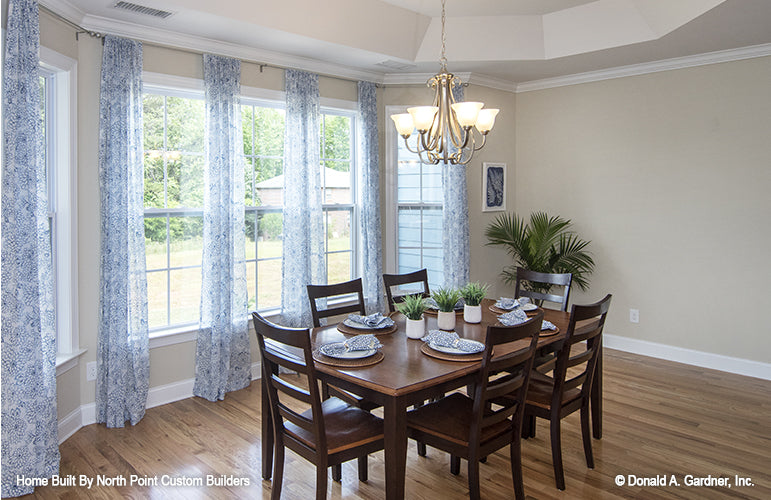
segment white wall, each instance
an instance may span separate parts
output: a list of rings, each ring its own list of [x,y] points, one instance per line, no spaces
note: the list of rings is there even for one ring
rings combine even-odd
[[[574,294],[572,303],[592,301],[612,292],[614,297],[606,333],[624,337],[765,363],[771,362],[765,313],[771,300],[769,252],[771,245],[771,58],[766,57],[517,94],[516,146],[516,209],[522,214],[540,209],[572,219],[581,236],[591,240],[597,266],[589,292]],[[640,309],[640,324],[629,323],[629,308]]]

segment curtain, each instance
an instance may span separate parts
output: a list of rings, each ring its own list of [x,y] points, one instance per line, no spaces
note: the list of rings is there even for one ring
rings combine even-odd
[[[443,165],[442,175],[444,204],[443,209],[443,256],[444,286],[457,288],[466,284],[470,278],[469,222],[468,217],[468,208],[466,174],[466,165]],[[464,98],[464,87],[453,87],[453,95],[456,102],[462,102]]]
[[[248,325],[247,291],[245,261],[245,247],[243,142],[239,102],[240,60],[205,54],[203,58],[206,114],[206,163],[204,179],[204,200],[202,285],[199,328],[197,342],[194,394],[210,401],[223,400],[226,393],[246,387],[251,382],[251,364]]]
[[[358,86],[358,148],[359,154],[361,206],[359,218],[363,268],[364,295],[368,312],[385,312],[384,289],[382,278],[382,246],[381,237],[379,162],[377,103],[376,87],[374,83],[359,81]]]
[[[106,35],[104,39],[100,96],[99,177],[101,196],[101,263],[100,310],[97,347],[96,420],[110,427],[123,427],[127,419],[134,425],[144,416],[149,382],[148,324],[143,197],[142,54],[141,42]]]
[[[306,288],[307,284],[326,284],[322,205],[320,184],[319,101],[318,75],[296,70],[285,70],[286,102],[284,161],[282,289],[282,323],[292,327],[308,327],[312,325],[312,321]]]
[[[38,5],[36,0],[10,0],[8,10],[3,77],[3,143],[4,156],[1,195],[2,213],[2,256],[0,260],[2,279],[2,411],[2,497],[11,497],[33,493],[34,486],[17,485],[16,476],[43,478],[58,474],[59,462],[55,367],[56,349],[50,233],[47,214],[47,194],[40,110],[38,71],[39,28]]]

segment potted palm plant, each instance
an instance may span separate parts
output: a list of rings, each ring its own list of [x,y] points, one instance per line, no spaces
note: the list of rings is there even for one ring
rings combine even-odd
[[[406,334],[408,338],[419,339],[423,337],[425,333],[425,323],[423,314],[427,307],[424,298],[419,294],[409,295],[404,297],[402,302],[395,304],[396,309],[406,317]]]
[[[482,318],[481,301],[485,298],[489,285],[477,282],[470,282],[460,289],[460,293],[465,302],[464,307],[464,321],[467,323],[480,323]]]
[[[432,297],[437,304],[438,309],[437,322],[438,328],[444,330],[454,330],[456,320],[455,313],[455,306],[461,298],[461,293],[457,289],[449,288],[440,288],[432,294]]]
[[[583,290],[587,290],[589,283],[588,277],[594,269],[594,262],[590,254],[586,249],[590,242],[582,239],[571,229],[571,221],[557,216],[550,217],[544,212],[531,213],[529,223],[514,213],[499,215],[486,229],[485,234],[488,240],[487,246],[503,246],[514,259],[515,263],[504,268],[501,275],[506,283],[514,284],[516,280],[516,270],[518,266],[534,271],[549,273],[571,273],[573,282]],[[528,289],[548,294],[551,284],[524,283]]]

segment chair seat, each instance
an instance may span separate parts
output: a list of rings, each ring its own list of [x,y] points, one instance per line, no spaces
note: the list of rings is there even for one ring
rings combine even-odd
[[[459,393],[454,393],[435,402],[417,408],[407,413],[407,421],[408,427],[451,441],[463,446],[467,446],[469,442],[469,432],[473,414],[473,399]],[[506,432],[510,432],[512,428],[510,419],[485,428],[481,437],[481,444]]]
[[[380,418],[349,404],[337,398],[333,397],[322,402],[322,411],[324,418],[329,455],[368,443],[383,440],[383,422]],[[312,433],[288,421],[285,421],[285,430],[311,448],[315,449]],[[301,414],[308,419],[312,418],[311,408]]]
[[[554,379],[537,371],[532,370],[526,397],[527,404],[545,409],[550,409],[552,396],[554,388]],[[581,391],[577,388],[565,390],[562,399],[563,406],[581,397]]]
[[[337,398],[368,412],[380,407],[380,404],[367,400],[357,395],[334,386],[328,386],[329,395]]]

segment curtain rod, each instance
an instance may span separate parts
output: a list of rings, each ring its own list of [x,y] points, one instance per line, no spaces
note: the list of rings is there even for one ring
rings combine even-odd
[[[47,7],[39,4],[39,9],[45,12],[68,25],[76,30],[75,35],[77,41],[79,41],[79,35],[86,34],[91,37],[101,39],[103,44],[106,33],[89,30],[73,22]],[[204,53],[192,49],[182,48],[170,45],[166,45],[148,41],[142,41],[143,45],[176,50],[187,53],[198,55],[202,55]],[[258,65],[261,74],[266,67],[284,70],[293,68],[266,63],[254,60],[250,60],[238,59],[242,62]],[[359,80],[326,74],[318,74],[321,76],[348,82],[358,82]],[[376,88],[382,88],[383,84],[375,83]]]

